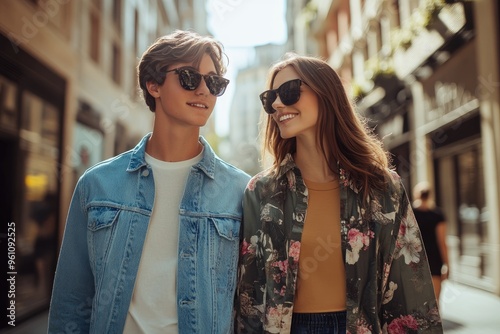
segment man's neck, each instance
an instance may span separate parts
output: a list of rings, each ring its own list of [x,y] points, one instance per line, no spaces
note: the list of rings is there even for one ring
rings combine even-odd
[[[199,141],[199,133],[194,132],[190,133],[184,132],[177,134],[171,132],[161,133],[158,131],[154,131],[147,144],[146,151],[149,155],[159,160],[170,162],[175,162],[188,160],[197,156],[202,150],[202,145]]]

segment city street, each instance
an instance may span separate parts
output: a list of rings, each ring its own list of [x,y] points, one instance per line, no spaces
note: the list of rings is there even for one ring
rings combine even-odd
[[[449,265],[450,279],[443,283],[439,307],[445,334],[500,334],[500,21],[500,0],[149,0],[0,0],[0,183],[2,187],[0,214],[0,244],[5,288],[0,299],[6,313],[0,325],[0,334],[47,333],[49,304],[56,270],[65,283],[94,275],[95,305],[104,305],[95,317],[107,320],[111,301],[117,301],[116,309],[128,310],[129,302],[118,296],[134,293],[134,285],[145,286],[159,300],[165,300],[157,291],[174,296],[164,287],[176,280],[140,284],[137,267],[148,252],[175,255],[175,244],[166,239],[158,240],[158,251],[148,236],[164,236],[148,229],[152,225],[170,229],[160,220],[179,221],[178,253],[190,261],[180,280],[191,287],[192,279],[219,255],[203,249],[215,244],[212,234],[226,243],[239,241],[228,220],[241,218],[241,208],[229,202],[234,193],[239,204],[246,183],[251,195],[254,184],[232,166],[253,177],[271,165],[279,169],[283,158],[291,153],[295,171],[307,180],[325,183],[342,170],[343,187],[356,195],[380,193],[384,203],[339,199],[341,216],[349,217],[349,263],[360,265],[358,250],[363,250],[371,264],[387,260],[378,243],[402,241],[379,234],[380,224],[399,224],[402,202],[391,205],[403,187],[414,211],[422,239],[418,239],[413,216],[398,230],[409,235],[399,253],[414,271],[413,281],[424,278],[414,263],[426,257],[436,274],[441,260]],[[296,186],[286,188],[286,205],[256,201],[272,213],[271,221],[286,224],[276,213],[305,208],[305,202],[287,203]],[[178,182],[173,193],[150,161],[181,162],[185,172],[181,180],[166,170],[166,179]],[[398,174],[398,185],[382,191],[377,172],[389,168]],[[303,131],[317,131],[321,140],[317,151],[301,144]],[[170,204],[189,209],[189,215],[161,204],[163,189]],[[438,312],[434,303],[426,304],[406,312]],[[427,295],[410,286],[410,304]],[[211,316],[196,322],[216,326],[225,323]],[[206,53],[183,40],[208,42]],[[196,279],[196,291],[219,291]],[[325,258],[315,248],[311,271]],[[71,332],[71,321],[60,315],[64,332]],[[399,318],[405,328],[415,327],[411,317]],[[73,311],[77,313],[90,302],[86,295]],[[315,230],[309,241],[331,237]],[[116,332],[113,323],[94,332]],[[61,284],[61,296],[68,297],[67,285]],[[407,282],[392,286],[406,292]],[[188,169],[194,155],[203,158]],[[267,234],[258,233],[258,239],[267,244]],[[347,304],[350,312],[359,312],[357,305]],[[200,295],[205,309],[214,307]],[[290,265],[275,268],[290,273]],[[63,238],[74,247],[62,247]],[[427,184],[422,201],[421,183]],[[79,255],[89,253],[90,263]],[[154,320],[167,318],[162,311]],[[389,328],[395,334],[398,321]],[[398,278],[410,277],[399,271]]]
[[[443,319],[444,331],[447,334],[498,334],[500,331],[500,297],[497,297],[490,293],[453,282],[448,280],[444,285],[441,298],[441,310]],[[47,327],[47,311],[33,318],[29,321],[21,324],[14,329],[11,329],[1,332],[7,334],[39,334],[46,333]]]

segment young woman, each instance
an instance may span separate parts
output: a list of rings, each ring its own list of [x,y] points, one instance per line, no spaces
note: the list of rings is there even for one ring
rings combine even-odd
[[[319,59],[290,54],[270,69],[269,89],[260,95],[264,110],[268,113],[264,144],[274,159],[272,167],[253,177],[247,186],[244,197],[243,227],[236,304],[236,331],[240,333],[376,333],[442,333],[442,327],[422,239],[404,188],[397,174],[389,170],[388,158],[379,141],[367,130],[354,111],[337,74],[327,63]]]

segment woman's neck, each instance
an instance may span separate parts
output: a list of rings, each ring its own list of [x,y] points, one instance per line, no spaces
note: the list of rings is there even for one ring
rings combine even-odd
[[[337,179],[335,173],[331,170],[325,157],[319,146],[312,142],[306,143],[306,142],[297,140],[297,150],[294,159],[301,172],[303,178],[313,182],[317,182],[320,183],[333,181]]]

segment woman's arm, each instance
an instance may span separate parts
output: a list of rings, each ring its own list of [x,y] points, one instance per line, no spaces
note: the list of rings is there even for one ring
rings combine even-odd
[[[264,290],[261,288],[263,283],[260,278],[264,276],[263,269],[258,266],[259,258],[258,253],[260,217],[260,199],[256,189],[248,186],[245,192],[243,202],[243,213],[242,232],[240,246],[240,253],[238,269],[238,281],[236,293],[235,310],[236,319],[235,322],[235,333],[259,333],[263,332],[263,325],[262,321],[264,312],[263,308]],[[253,184],[251,179],[249,184]]]
[[[395,245],[392,262],[389,266],[388,282],[384,292],[382,306],[383,320],[386,324],[388,333],[397,332],[402,332],[435,333],[442,333],[443,331],[433,287],[431,275],[420,231],[405,191],[403,190],[399,200],[398,210],[394,224]]]

